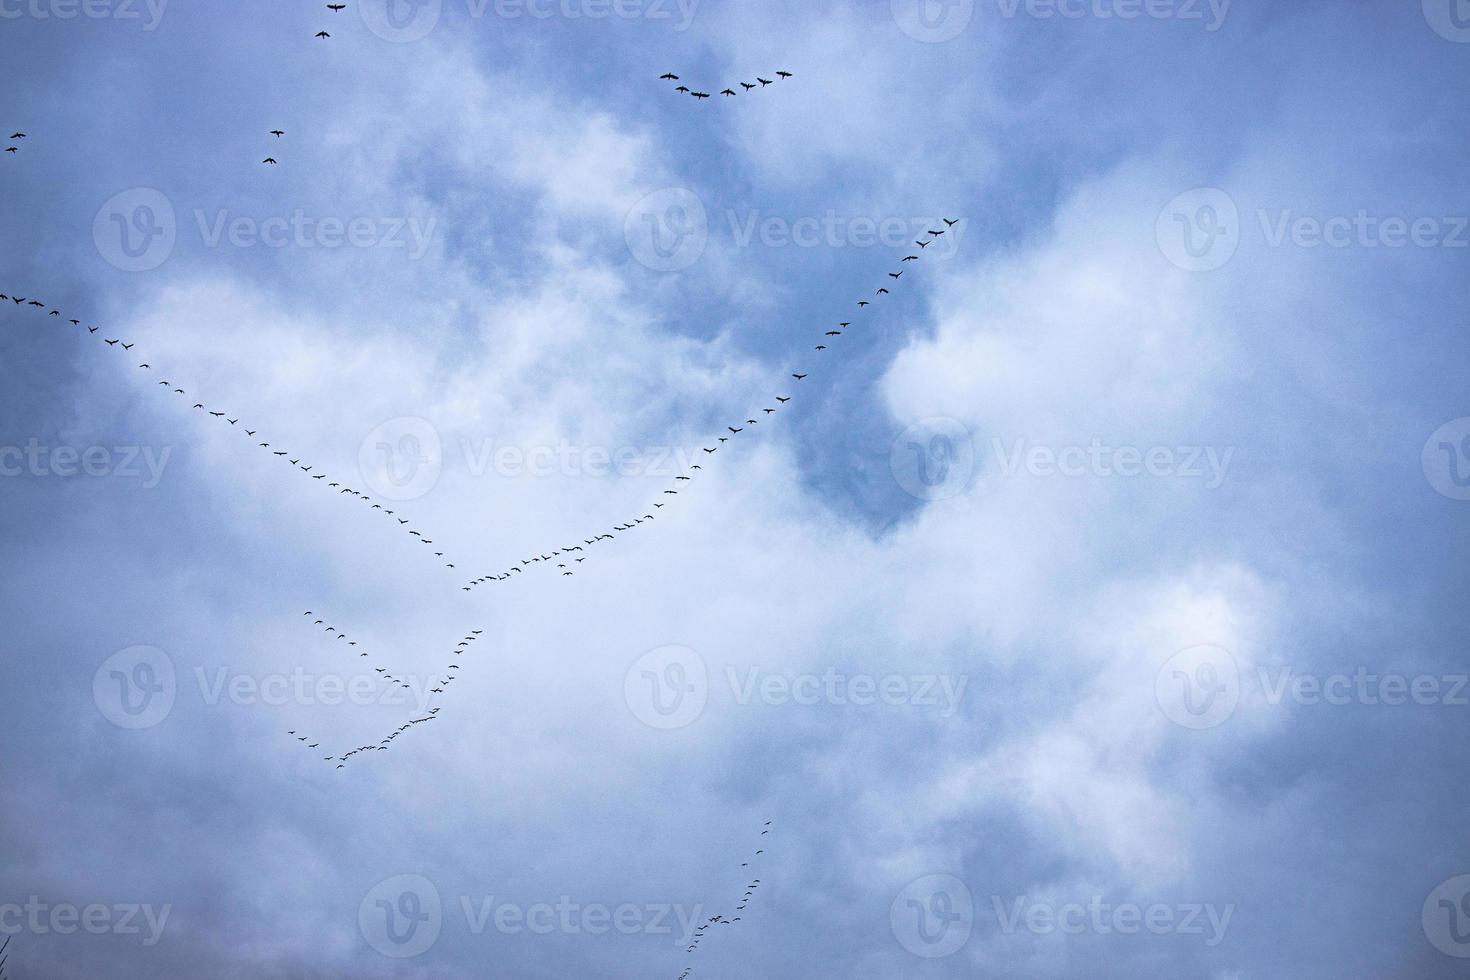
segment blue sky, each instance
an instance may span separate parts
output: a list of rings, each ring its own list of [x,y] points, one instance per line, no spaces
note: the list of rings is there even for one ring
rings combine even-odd
[[[0,163],[0,290],[48,304],[0,309],[0,502],[6,683],[0,686],[0,923],[14,977],[874,977],[1451,977],[1470,954],[1470,854],[1463,828],[1470,466],[1467,360],[1470,14],[1463,3],[920,0],[784,3],[349,1],[346,9],[268,3],[243,14],[183,4],[0,2],[0,129],[28,134]],[[705,465],[655,521],[595,547],[570,579],[543,568],[464,592],[464,582],[642,515],[693,462]],[[291,470],[197,400],[411,517],[447,554],[440,562],[381,515]],[[657,79],[668,70],[707,90],[791,70],[771,88],[697,104]],[[440,717],[340,771],[322,756],[376,741],[435,704]],[[469,630],[483,630],[446,694],[426,692]],[[716,914],[743,918],[684,952],[697,924]],[[350,633],[370,658],[347,655],[306,610]],[[914,263],[899,263],[945,217],[957,222]],[[755,413],[760,419],[710,458],[699,450]],[[413,692],[396,701],[368,663],[408,679]]]

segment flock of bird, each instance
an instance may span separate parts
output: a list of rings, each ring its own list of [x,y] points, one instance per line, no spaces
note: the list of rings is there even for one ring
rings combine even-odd
[[[676,93],[687,95],[698,101],[712,98],[712,93],[692,89],[687,85],[682,83],[680,76],[672,72],[667,72],[659,78],[664,81],[681,82],[674,89]],[[747,93],[758,88],[762,89],[793,77],[793,73],[786,71],[777,71],[775,80],[757,76],[756,82],[738,82],[738,86]],[[734,87],[727,87],[716,93],[724,98],[734,97],[738,94]]]
[[[541,550],[494,571],[482,574],[461,587],[465,593],[492,583],[505,583],[540,568],[554,568],[563,577],[571,577],[588,556],[587,549],[616,540],[617,536],[645,527],[659,516],[655,512],[671,504],[683,492],[689,489],[705,470],[704,462],[714,463],[716,455],[752,427],[772,418],[794,399],[794,386],[771,396],[770,402],[756,409],[744,421],[734,420],[702,447],[701,462],[690,464],[686,471],[676,476],[645,513],[612,524],[595,533],[576,539],[581,543],[565,544]],[[857,301],[857,313],[848,314],[855,319],[840,321],[822,334],[812,351],[814,357],[833,349],[833,345],[849,331],[859,329],[857,320],[875,300],[891,294],[889,282],[896,289],[910,262],[918,261],[926,249],[958,224],[959,219],[941,218],[942,228],[928,229],[924,237],[913,242],[917,250],[902,257],[897,271],[890,272],[869,299],[866,294]],[[796,386],[809,377],[809,369],[790,373],[791,380]]]
[[[742,921],[744,917],[738,913],[744,912],[761,885],[761,878],[751,878],[742,886],[743,892],[733,905],[732,912],[717,914],[709,917],[694,930],[694,934],[685,949],[686,954],[694,954],[707,937],[719,931],[720,926],[731,926]],[[740,868],[747,869],[766,853],[763,846],[755,849],[747,861],[741,863]],[[766,820],[757,838],[758,843],[765,844],[759,839],[770,834],[773,821]],[[678,975],[677,980],[688,980],[695,970],[691,966],[686,968]]]
[[[267,155],[261,162],[266,165],[277,165],[278,162],[273,155]],[[279,129],[274,129],[268,132],[273,137],[278,140],[284,136],[285,132]]]
[[[272,458],[288,465],[306,479],[335,494],[364,504],[367,511],[376,512],[390,522],[389,526],[399,530],[422,546],[434,549],[435,539],[428,537],[394,509],[374,501],[371,496],[347,485],[340,479],[334,479],[301,456],[261,436],[261,431],[224,410],[220,410],[203,401],[195,401],[190,411],[198,411],[239,432],[248,440],[260,440],[253,445]],[[85,331],[85,335],[118,352],[132,351],[135,345],[119,337],[114,339],[95,325],[83,325],[79,319],[69,318],[65,322]],[[0,305],[7,299],[17,307],[43,312],[45,316],[61,318],[62,312],[52,307],[47,314],[48,304],[33,298],[0,292]],[[159,379],[154,387],[187,399],[190,393],[170,379]],[[446,559],[446,552],[437,549],[427,553],[451,570],[456,566]],[[134,370],[153,372],[155,367],[147,360],[141,360]]]
[[[678,474],[644,513],[613,524],[575,542],[540,551],[497,570],[480,575],[461,587],[466,593],[491,583],[505,583],[540,569],[554,569],[563,577],[572,577],[589,556],[588,550],[652,523],[663,509],[692,486],[718,454],[753,427],[768,421],[793,401],[795,388],[810,376],[809,369],[790,372],[789,382],[743,420],[732,420],[702,448],[700,460]],[[242,420],[199,399],[191,408],[238,430],[258,448],[340,497],[349,497],[390,520],[393,526],[432,550],[436,543],[394,510],[319,470],[299,455],[260,436],[260,430],[244,424]],[[957,224],[957,219],[944,218],[942,227],[930,229],[874,291],[856,301],[857,312],[824,331],[812,351],[816,356],[833,349],[839,340],[858,328],[858,318],[900,284],[910,262],[919,261],[926,249]],[[322,761],[340,771],[351,763],[389,750],[400,736],[439,717],[441,707],[435,704],[396,727],[377,742],[322,756]],[[694,954],[709,935],[743,920],[742,915],[760,887],[760,878],[750,878],[730,912],[712,916],[698,926],[684,952]],[[454,647],[442,677],[436,677],[427,692],[429,701],[445,693],[458,676],[461,662],[484,631],[472,630]],[[677,84],[673,91],[703,102],[717,95],[729,99],[741,94],[734,85],[713,93],[685,86],[678,75],[670,71],[659,78]],[[65,320],[105,345],[123,353],[135,346],[76,319]],[[62,312],[37,299],[0,292],[0,301],[10,300],[14,307],[38,310],[48,317],[62,318]],[[321,617],[311,623],[333,642],[356,648],[359,642]],[[738,89],[748,93],[794,77],[790,71],[778,71],[774,79],[758,76],[754,82],[738,82]],[[413,691],[407,677],[390,673],[386,667],[372,666],[380,682]],[[293,729],[287,733],[308,749],[321,750],[322,741]],[[186,399],[190,393],[170,380],[160,378],[155,387]],[[0,948],[0,980],[7,980],[8,937]],[[15,154],[26,133],[12,132],[6,152]],[[766,852],[758,847],[740,867],[746,869]],[[267,131],[275,141],[284,138],[285,131],[278,128]],[[694,971],[692,965],[679,974],[679,980],[688,980]],[[145,359],[134,370],[153,371],[153,366]],[[345,9],[345,3],[325,4],[334,13]],[[261,163],[276,166],[276,157],[268,154]],[[769,835],[772,822],[767,820],[759,836]],[[314,36],[325,41],[332,35],[323,29]],[[431,550],[436,559],[446,559],[445,551]],[[445,568],[455,569],[455,563],[443,560]],[[357,651],[360,658],[368,657],[367,651]],[[318,615],[307,609],[305,618]]]
[[[388,750],[399,736],[416,726],[437,719],[441,706],[433,705],[424,713],[395,728],[376,744],[364,744],[339,754],[327,754],[322,760],[329,764],[335,763],[335,769],[342,769],[356,757]],[[459,641],[450,653],[443,677],[439,677],[430,682],[434,685],[427,690],[428,701],[434,700],[434,695],[445,694],[452,683],[458,679],[459,661],[470,656],[472,645],[484,634],[482,629],[469,632]],[[386,668],[375,667],[379,681],[411,691],[413,687],[405,679],[388,673]],[[322,743],[295,730],[290,730],[286,733],[310,749],[319,749]],[[338,639],[344,639],[346,634],[327,624],[324,631],[329,631]],[[316,615],[315,611],[307,610],[302,614],[307,617]],[[312,625],[323,625],[324,621],[318,617]],[[348,640],[349,645],[355,646],[357,642]],[[364,651],[359,657],[368,656]]]

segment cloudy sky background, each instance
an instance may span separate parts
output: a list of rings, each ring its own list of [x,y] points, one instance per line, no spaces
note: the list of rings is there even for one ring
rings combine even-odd
[[[31,2],[0,4],[0,126],[30,134],[0,165],[0,291],[41,298],[64,315],[0,310],[0,447],[107,447],[111,468],[135,449],[162,471],[65,476],[50,464],[1,477],[5,683],[0,685],[0,930],[6,905],[167,907],[159,940],[110,925],[97,935],[26,925],[10,943],[11,977],[677,977],[1208,977],[1455,977],[1470,954],[1467,893],[1465,660],[1470,451],[1467,395],[1470,34],[1447,3],[1162,4],[1133,19],[1102,2],[1072,18],[1005,3],[628,3],[626,17],[533,16],[446,0],[390,26],[382,0],[351,0],[343,12],[277,3],[241,15],[199,5],[108,7],[66,20]],[[418,712],[413,706],[211,695],[218,678],[348,680],[366,670],[302,619],[323,611],[393,670],[432,677],[468,630],[483,630],[435,720],[342,772],[284,734],[298,728],[337,750],[376,740]],[[599,548],[570,580],[544,571],[465,594],[461,582],[648,511],[669,477],[558,463],[539,476],[496,465],[496,450],[629,450],[644,467],[692,453],[782,393],[799,397],[721,452],[658,521]],[[190,403],[222,405],[320,468],[386,491],[376,441],[429,432],[440,447],[403,508],[459,566],[450,573],[363,505],[325,491]],[[784,703],[741,686],[831,673],[959,690],[954,703]],[[176,676],[174,704],[146,729],[123,729],[106,694],[109,657],[142,644]],[[1435,704],[1321,703],[1271,693],[1283,670],[1312,679],[1388,673],[1439,685]],[[465,910],[559,902],[652,908],[628,930],[482,928]],[[1192,930],[1032,929],[1012,908],[1063,911],[1071,903],[1202,912]],[[863,225],[931,229],[942,215],[961,221],[820,360],[810,348],[909,254]],[[293,217],[400,229],[367,245],[211,237],[221,222]],[[371,923],[402,874],[442,905],[432,945],[408,958]],[[1096,442],[1172,460],[1153,474],[1057,473],[1013,454]],[[109,217],[162,199],[174,229],[131,272]],[[1359,216],[1423,226],[1422,244],[1387,245],[1378,230],[1334,248],[1290,226]],[[691,666],[702,705],[662,728],[642,670],[665,677],[669,655]],[[752,871],[763,885],[739,922],[684,954],[678,915],[727,913]],[[784,68],[796,77],[759,93],[695,104],[656,79],[670,69],[709,91]],[[138,345],[124,354],[60,321],[74,316]],[[693,239],[676,239],[670,202],[704,211]],[[1236,681],[1204,714],[1189,682]],[[804,220],[823,226],[815,245],[782,234]],[[676,255],[661,263],[647,220]]]

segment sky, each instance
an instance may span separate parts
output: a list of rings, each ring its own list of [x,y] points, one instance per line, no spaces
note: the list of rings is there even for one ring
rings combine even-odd
[[[1462,977],[1470,960],[1470,798],[1457,748],[1470,743],[1465,595],[1469,588],[1470,12],[1462,0],[891,0],[350,0],[241,8],[142,0],[0,0],[0,135],[26,133],[0,161],[0,291],[46,305],[0,303],[0,605],[5,673],[0,695],[0,971],[11,978],[1120,977]],[[363,502],[299,472],[307,464],[410,519],[443,559]],[[433,709],[386,749],[333,762]],[[567,552],[664,502],[655,521]],[[689,99],[661,74],[735,98]],[[557,550],[504,581],[465,583]]]

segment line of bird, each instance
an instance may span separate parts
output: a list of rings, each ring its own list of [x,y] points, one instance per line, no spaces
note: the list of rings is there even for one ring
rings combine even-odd
[[[743,82],[736,83],[747,93],[758,88],[763,89],[779,81],[783,81],[794,77],[792,72],[784,71],[777,71],[775,80],[757,76],[756,82]],[[686,94],[699,101],[705,100],[712,97],[711,93],[691,89],[688,85],[680,84],[673,91],[682,94]],[[680,76],[672,72],[668,72],[660,76],[660,80],[664,81],[681,82]],[[738,94],[733,87],[727,87],[716,93],[725,98],[733,97]]]
[[[441,706],[434,705],[428,708],[427,713],[396,728],[375,745],[362,745],[339,755],[330,754],[322,758],[327,763],[337,762],[336,769],[342,769],[355,757],[369,752],[386,751],[399,736],[417,725],[437,718]],[[427,692],[429,702],[435,700],[434,696],[447,693],[448,687],[460,677],[456,672],[461,669],[460,661],[469,656],[472,646],[483,634],[483,630],[477,629],[469,632],[458,642],[449,655],[444,677],[437,678]],[[405,680],[387,672],[386,668],[374,667],[381,680],[409,691],[414,689]],[[293,730],[287,733],[313,750],[320,747],[320,742],[311,742],[310,737]],[[326,629],[340,639],[346,634],[327,624]],[[308,617],[316,615],[313,610],[307,610],[302,615]],[[312,625],[323,625],[324,621],[318,617]],[[355,646],[357,642],[349,640],[349,645]],[[368,656],[364,651],[360,656]]]
[[[304,462],[301,456],[263,439],[254,446],[287,463],[309,480],[336,492],[337,496],[348,496],[366,505],[370,511],[376,511],[394,522],[393,527],[403,531],[424,546],[432,548],[436,542],[416,528],[409,526],[412,522],[394,510],[374,501],[372,497],[335,480],[329,481],[329,476],[314,465]],[[256,439],[261,431],[240,424],[243,420],[226,411],[218,411],[201,401],[193,404],[192,409],[202,412],[243,433],[247,439]],[[120,338],[107,338],[98,326],[87,325],[85,329],[89,337],[95,337],[108,347],[124,351],[131,351],[135,345]],[[8,299],[16,306],[29,309],[46,310],[47,304],[37,299],[0,292],[0,303]],[[164,378],[155,385],[178,396],[188,397],[187,390]],[[454,569],[455,565],[447,560],[445,551],[434,550],[431,555],[436,559],[443,559],[446,568]],[[145,360],[137,364],[137,370],[152,371],[152,364]],[[53,307],[46,316],[59,318],[63,314]],[[77,319],[67,319],[67,323],[82,328],[82,322]]]
[[[563,545],[535,553],[503,569],[481,575],[460,587],[465,593],[491,583],[504,583],[539,568],[555,567],[563,577],[573,577],[577,567],[588,559],[587,549],[616,540],[616,536],[645,526],[658,518],[655,512],[668,505],[695,481],[704,469],[703,463],[690,464],[686,472],[675,477],[669,486],[661,491],[662,500],[653,503],[650,512],[615,524],[591,536],[579,538],[580,544]],[[794,399],[790,393],[773,395],[774,405],[763,406],[739,424],[731,424],[708,445],[701,447],[704,459],[712,463],[714,455],[750,427],[760,424],[760,416],[769,419]],[[907,263],[919,260],[926,249],[957,224],[960,219],[942,218],[943,228],[928,230],[925,238],[914,241],[918,251],[903,257],[898,270],[887,274],[895,287],[905,273]],[[846,320],[825,331],[813,353],[829,351],[833,342],[855,326],[855,320]],[[790,378],[797,384],[809,377],[809,371],[792,372]],[[889,285],[880,285],[874,294],[874,298],[890,295]],[[857,301],[859,314],[871,305],[873,300],[864,298]]]
[[[10,134],[9,139],[13,143],[5,149],[5,153],[15,154],[19,152],[19,147],[16,142],[28,138],[26,133],[17,131]]]
[[[719,926],[731,926],[742,921],[744,917],[738,913],[744,912],[755,896],[761,884],[761,878],[752,878],[743,885],[744,892],[733,905],[733,912],[712,915],[695,929],[693,937],[685,949],[686,954],[696,953],[704,939],[715,932]],[[741,863],[741,869],[747,869],[766,853],[763,846],[755,849],[747,861]],[[773,821],[766,820],[756,840],[763,845],[762,838],[770,834]],[[687,980],[693,973],[695,968],[691,965],[678,975],[677,980]]]

